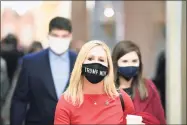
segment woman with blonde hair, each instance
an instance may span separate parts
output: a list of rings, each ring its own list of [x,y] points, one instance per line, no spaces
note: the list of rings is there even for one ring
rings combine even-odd
[[[124,115],[134,112],[134,107],[132,102],[129,96],[125,92],[121,91],[120,94],[116,90],[114,82],[113,67],[110,51],[105,43],[96,40],[85,43],[79,52],[71,77],[69,86],[60,99],[57,105],[55,115],[54,125],[61,124],[120,124],[125,122]],[[122,97],[124,101],[125,111],[122,110],[122,104],[120,100]]]

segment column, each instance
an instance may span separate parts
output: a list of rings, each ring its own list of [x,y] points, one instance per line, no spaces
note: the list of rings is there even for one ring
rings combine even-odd
[[[76,40],[80,40],[87,41],[88,37],[88,25],[87,16],[86,1],[72,1],[72,9],[71,18],[73,29],[73,39]]]
[[[167,10],[166,8],[167,20],[167,38],[166,36],[167,41],[166,43],[167,49],[166,56],[167,72],[166,76],[167,84],[166,83],[167,93],[167,122],[169,124],[183,124],[185,118],[186,120],[186,115],[185,113],[186,109],[186,105],[182,104],[184,103],[186,98],[186,94],[182,95],[183,94],[181,93],[186,91],[186,74],[185,76],[186,68],[185,64],[186,52],[186,44],[186,32],[186,18],[186,13],[181,11],[186,11],[186,9],[181,9],[185,6],[182,6],[182,1],[167,1],[166,4]]]
[[[115,12],[115,33],[116,41],[118,42],[125,39],[125,21],[124,6],[124,1],[113,1],[114,8]]]

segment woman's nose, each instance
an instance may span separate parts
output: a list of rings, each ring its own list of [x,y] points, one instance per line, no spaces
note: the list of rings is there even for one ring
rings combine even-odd
[[[127,62],[126,66],[127,65],[128,66],[132,66],[132,62]]]
[[[93,60],[93,63],[98,63],[98,61],[97,60]]]

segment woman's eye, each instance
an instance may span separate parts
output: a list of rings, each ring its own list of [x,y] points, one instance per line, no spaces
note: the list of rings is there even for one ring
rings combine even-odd
[[[135,63],[138,61],[136,60],[131,61],[134,63]]]
[[[90,57],[87,59],[90,61],[93,59]]]
[[[103,59],[99,59],[99,61],[104,62],[104,60]]]
[[[125,63],[129,62],[127,60],[123,60],[124,64]]]

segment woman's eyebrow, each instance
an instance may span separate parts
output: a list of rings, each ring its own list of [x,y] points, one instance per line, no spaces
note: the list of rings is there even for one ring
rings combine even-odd
[[[134,61],[139,59],[132,59]]]
[[[86,57],[91,58],[95,56],[93,55],[91,55],[91,54]]]
[[[107,57],[101,56],[99,56],[99,58],[103,58],[103,59]]]

